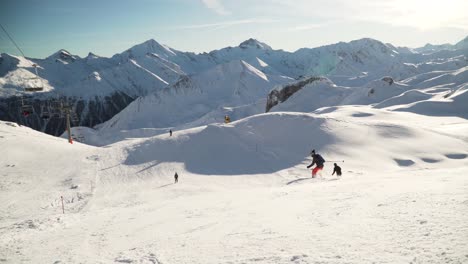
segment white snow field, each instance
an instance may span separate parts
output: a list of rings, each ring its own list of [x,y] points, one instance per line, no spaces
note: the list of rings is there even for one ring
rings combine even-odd
[[[468,121],[461,117],[433,116],[353,105],[321,108],[311,113],[291,112],[276,112],[254,115],[229,124],[213,124],[148,137],[126,140],[102,147],[93,147],[77,143],[73,144],[12,123],[0,121],[0,147],[3,151],[0,160],[0,263],[325,263],[468,263]],[[309,153],[313,147],[328,161],[320,178],[311,179]],[[342,161],[343,177],[332,176],[333,160]],[[153,134],[138,128],[134,134]],[[61,195],[64,199],[65,214],[61,213]],[[179,182],[174,184],[174,172],[179,174]],[[425,109],[414,105],[411,111]],[[456,97],[465,96],[464,90]]]

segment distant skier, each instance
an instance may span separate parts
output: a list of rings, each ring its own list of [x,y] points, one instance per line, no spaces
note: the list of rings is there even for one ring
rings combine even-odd
[[[335,162],[334,165],[334,170],[332,175],[334,175],[336,171],[337,176],[341,176],[342,175],[341,168],[342,167],[339,167]]]
[[[175,182],[176,184],[178,181],[178,176],[177,171],[174,176]]]
[[[171,137],[172,135],[172,130],[170,128],[169,133]]]
[[[313,159],[311,164],[308,166],[306,167],[308,168],[312,167],[315,163],[316,167],[312,170],[312,178],[315,178],[318,172],[319,171],[323,169],[325,161],[321,155],[315,153],[315,150],[312,150],[311,155]]]

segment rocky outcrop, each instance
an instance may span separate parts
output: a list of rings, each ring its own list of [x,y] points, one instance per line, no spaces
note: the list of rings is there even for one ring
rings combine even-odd
[[[323,77],[310,77],[305,79],[289,85],[283,86],[283,88],[279,90],[276,89],[270,92],[268,96],[266,107],[266,112],[269,112],[271,108],[272,108],[276,105],[285,101],[291,96],[298,91],[307,85],[316,81],[327,80],[327,78]]]
[[[390,85],[392,85],[394,82],[393,78],[389,76],[386,76],[381,79],[381,80],[386,82]]]

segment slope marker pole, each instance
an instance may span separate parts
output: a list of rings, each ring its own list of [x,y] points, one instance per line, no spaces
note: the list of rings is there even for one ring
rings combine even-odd
[[[64,213],[64,207],[63,196],[61,196],[62,209],[63,215]]]

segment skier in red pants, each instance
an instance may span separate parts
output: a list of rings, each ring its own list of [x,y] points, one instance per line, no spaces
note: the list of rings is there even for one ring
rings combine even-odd
[[[311,155],[313,159],[311,164],[306,167],[309,168],[313,166],[315,163],[316,167],[312,170],[312,178],[315,178],[318,172],[323,169],[325,161],[321,155],[315,153],[315,150],[312,150]]]

